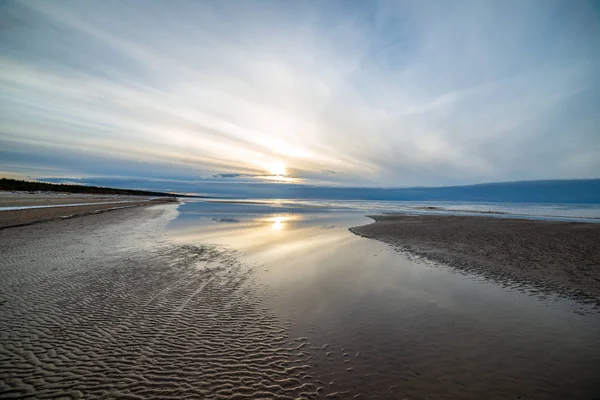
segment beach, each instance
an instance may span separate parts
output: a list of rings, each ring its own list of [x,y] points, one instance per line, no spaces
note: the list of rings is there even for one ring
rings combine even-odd
[[[0,229],[4,228],[73,217],[93,213],[103,212],[122,208],[144,206],[160,203],[176,201],[174,198],[155,198],[140,196],[77,194],[71,194],[47,192],[32,193],[24,192],[0,192]]]
[[[2,3],[0,182],[0,399],[192,400],[600,400],[600,112],[599,2],[589,1],[76,1],[10,0]]]
[[[263,205],[226,205],[187,200],[183,202],[112,210],[0,230],[0,385],[1,398],[145,399],[154,398],[248,399],[503,399],[507,398],[566,399],[592,398],[600,392],[595,373],[600,362],[597,340],[600,334],[600,319],[593,307],[584,313],[573,312],[579,303],[560,299],[547,299],[495,283],[494,279],[478,280],[475,274],[455,274],[454,268],[415,260],[415,253],[397,252],[386,244],[354,235],[347,228],[364,224],[368,220],[360,213],[303,212],[283,214],[276,208],[263,211]]]
[[[550,293],[559,293],[581,301],[590,302],[600,306],[600,224],[475,216],[403,215],[376,215],[371,217],[376,223],[350,228],[353,233],[385,242],[400,250],[454,267],[462,271],[478,274],[507,284],[522,285]]]
[[[0,386],[1,398],[139,398],[296,398],[305,394],[316,394],[317,383],[307,377],[306,355],[302,353],[303,339],[288,338],[286,321],[278,321],[253,291],[248,273],[230,254],[209,246],[177,246],[164,241],[159,229],[176,215],[176,205],[120,209],[112,212],[1,230],[0,238],[2,281],[0,288]]]

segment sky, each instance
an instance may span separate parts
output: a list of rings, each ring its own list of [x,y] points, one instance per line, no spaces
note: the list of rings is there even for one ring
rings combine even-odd
[[[36,177],[73,178],[89,177],[146,178],[162,181],[178,181],[372,187],[434,186],[499,181],[600,177],[600,7],[598,2],[541,0],[535,1],[225,1],[1,1],[0,6],[0,172]]]

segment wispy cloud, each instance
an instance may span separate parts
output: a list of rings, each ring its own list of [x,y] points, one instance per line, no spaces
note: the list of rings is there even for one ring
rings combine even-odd
[[[0,67],[0,141],[5,152],[0,162],[2,169],[15,168],[15,159],[21,159],[27,169],[62,168],[67,172],[147,176],[276,178],[274,166],[284,165],[287,178],[306,183],[360,185],[452,184],[490,180],[583,177],[597,176],[600,171],[600,139],[597,131],[600,58],[598,10],[589,2],[383,2],[379,3],[313,2],[114,2],[28,1],[3,4]]]

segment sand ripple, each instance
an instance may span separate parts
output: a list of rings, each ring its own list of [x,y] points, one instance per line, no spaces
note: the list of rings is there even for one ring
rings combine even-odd
[[[168,215],[171,205],[141,210],[129,210],[0,231],[1,270],[0,299],[0,397],[5,398],[115,398],[123,399],[170,398],[240,399],[317,397],[318,388],[309,375],[309,358],[288,335],[289,326],[277,319],[257,294],[251,275],[228,250],[216,247],[178,246],[150,234]]]

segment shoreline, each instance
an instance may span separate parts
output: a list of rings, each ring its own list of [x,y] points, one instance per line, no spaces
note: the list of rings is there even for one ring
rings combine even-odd
[[[479,275],[504,284],[526,287],[540,292],[558,294],[574,300],[600,307],[600,225],[593,223],[537,220],[473,216],[388,214],[384,215],[367,215],[375,221],[366,225],[349,228],[353,234],[387,243],[397,250],[428,259],[451,267],[459,271]]]
[[[10,228],[95,214],[127,208],[149,206],[176,202],[178,200],[171,198],[155,198],[114,195],[110,196],[102,195],[68,195],[52,193],[24,195],[4,195],[0,197],[0,207],[9,207],[13,209],[0,210],[0,230]]]

